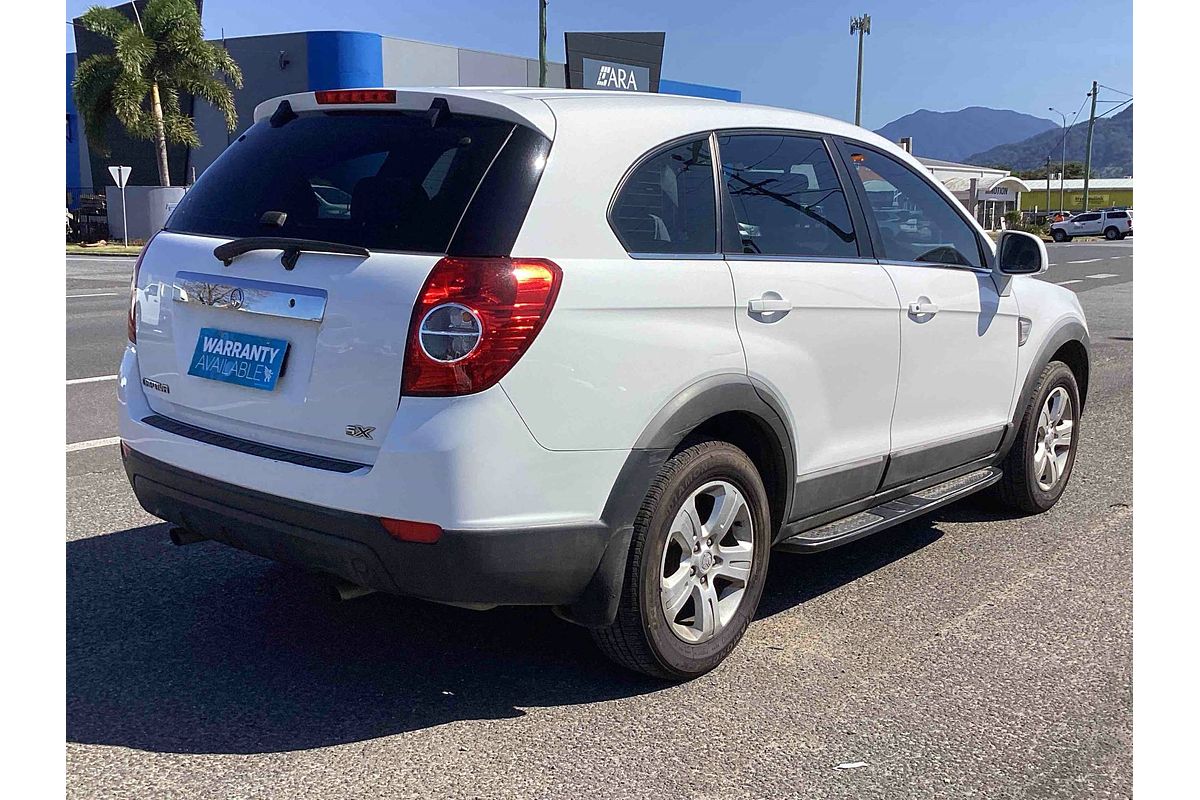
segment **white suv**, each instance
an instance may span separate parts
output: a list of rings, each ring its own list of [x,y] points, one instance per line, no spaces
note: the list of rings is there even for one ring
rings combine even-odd
[[[119,385],[121,452],[135,493],[146,510],[173,523],[176,544],[208,539],[333,575],[348,595],[374,589],[480,609],[502,604],[544,605],[593,631],[601,650],[622,664],[661,677],[684,680],[713,668],[735,646],[755,613],[773,549],[808,553],[852,541],[986,488],[1010,507],[1034,514],[1054,506],[1070,478],[1089,373],[1088,332],[1074,293],[1027,276],[1046,269],[1045,246],[1028,234],[1005,232],[998,247],[918,162],[882,138],[843,122],[786,110],[668,96],[530,89],[382,89],[303,93],[263,103],[251,127],[204,173],[139,259]],[[163,287],[159,304],[145,300],[149,287]]]
[[[1053,239],[1057,242],[1070,242],[1074,236],[1103,236],[1109,240],[1119,240],[1132,235],[1132,212],[1124,210],[1111,210],[1079,214],[1061,222],[1053,223],[1050,230]]]

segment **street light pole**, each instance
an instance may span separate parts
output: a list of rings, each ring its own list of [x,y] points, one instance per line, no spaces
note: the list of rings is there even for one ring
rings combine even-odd
[[[857,80],[855,111],[855,125],[861,125],[861,110],[864,42],[864,36],[869,34],[871,29],[871,18],[867,13],[859,17],[852,17],[850,24],[850,35],[858,34],[858,57]]]
[[[1065,207],[1065,167],[1066,139],[1068,131],[1065,113],[1050,106],[1049,110],[1059,114],[1062,118],[1063,135],[1062,138],[1062,157],[1060,173],[1060,213],[1064,211]],[[1072,126],[1074,122],[1074,117],[1078,112],[1072,118]]]

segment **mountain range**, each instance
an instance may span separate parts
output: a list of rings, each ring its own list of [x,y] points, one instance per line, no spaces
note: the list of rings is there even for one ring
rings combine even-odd
[[[1132,175],[1133,104],[1116,114],[1097,119],[1093,134],[1092,157],[1092,173],[1094,177],[1121,177]],[[966,163],[988,166],[1001,166],[1014,170],[1033,169],[1044,166],[1048,155],[1054,165],[1060,163],[1062,156],[1062,131],[1057,127],[1053,130],[1040,133],[1021,140],[981,149],[966,156]],[[1086,121],[1074,125],[1067,134],[1066,161],[1084,161],[1087,137]]]
[[[897,141],[902,137],[913,137],[913,155],[953,161],[969,161],[971,155],[1058,129],[1058,125],[1051,120],[1009,110],[973,106],[950,112],[939,112],[922,109],[892,121],[875,132],[892,141]]]

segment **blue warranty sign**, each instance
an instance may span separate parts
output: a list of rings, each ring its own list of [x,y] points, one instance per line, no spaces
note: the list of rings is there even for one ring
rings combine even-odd
[[[189,375],[270,391],[275,388],[288,348],[288,341],[210,328],[201,328],[188,372]]]

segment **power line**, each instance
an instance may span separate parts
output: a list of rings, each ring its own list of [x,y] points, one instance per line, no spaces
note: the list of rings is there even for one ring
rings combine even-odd
[[[1111,114],[1120,110],[1123,106],[1131,104],[1133,102],[1133,98],[1131,97],[1119,105],[1112,108],[1102,114],[1098,115],[1095,119],[1100,119]]]
[[[1090,93],[1086,94],[1078,110],[1073,114],[1071,124],[1067,126],[1063,134],[1063,143],[1064,149],[1069,139],[1069,135],[1071,131],[1079,121],[1078,117],[1087,101],[1090,96]]]
[[[1108,89],[1108,90],[1131,97],[1133,96],[1131,93],[1116,89],[1102,84],[1097,84],[1101,88]]]

